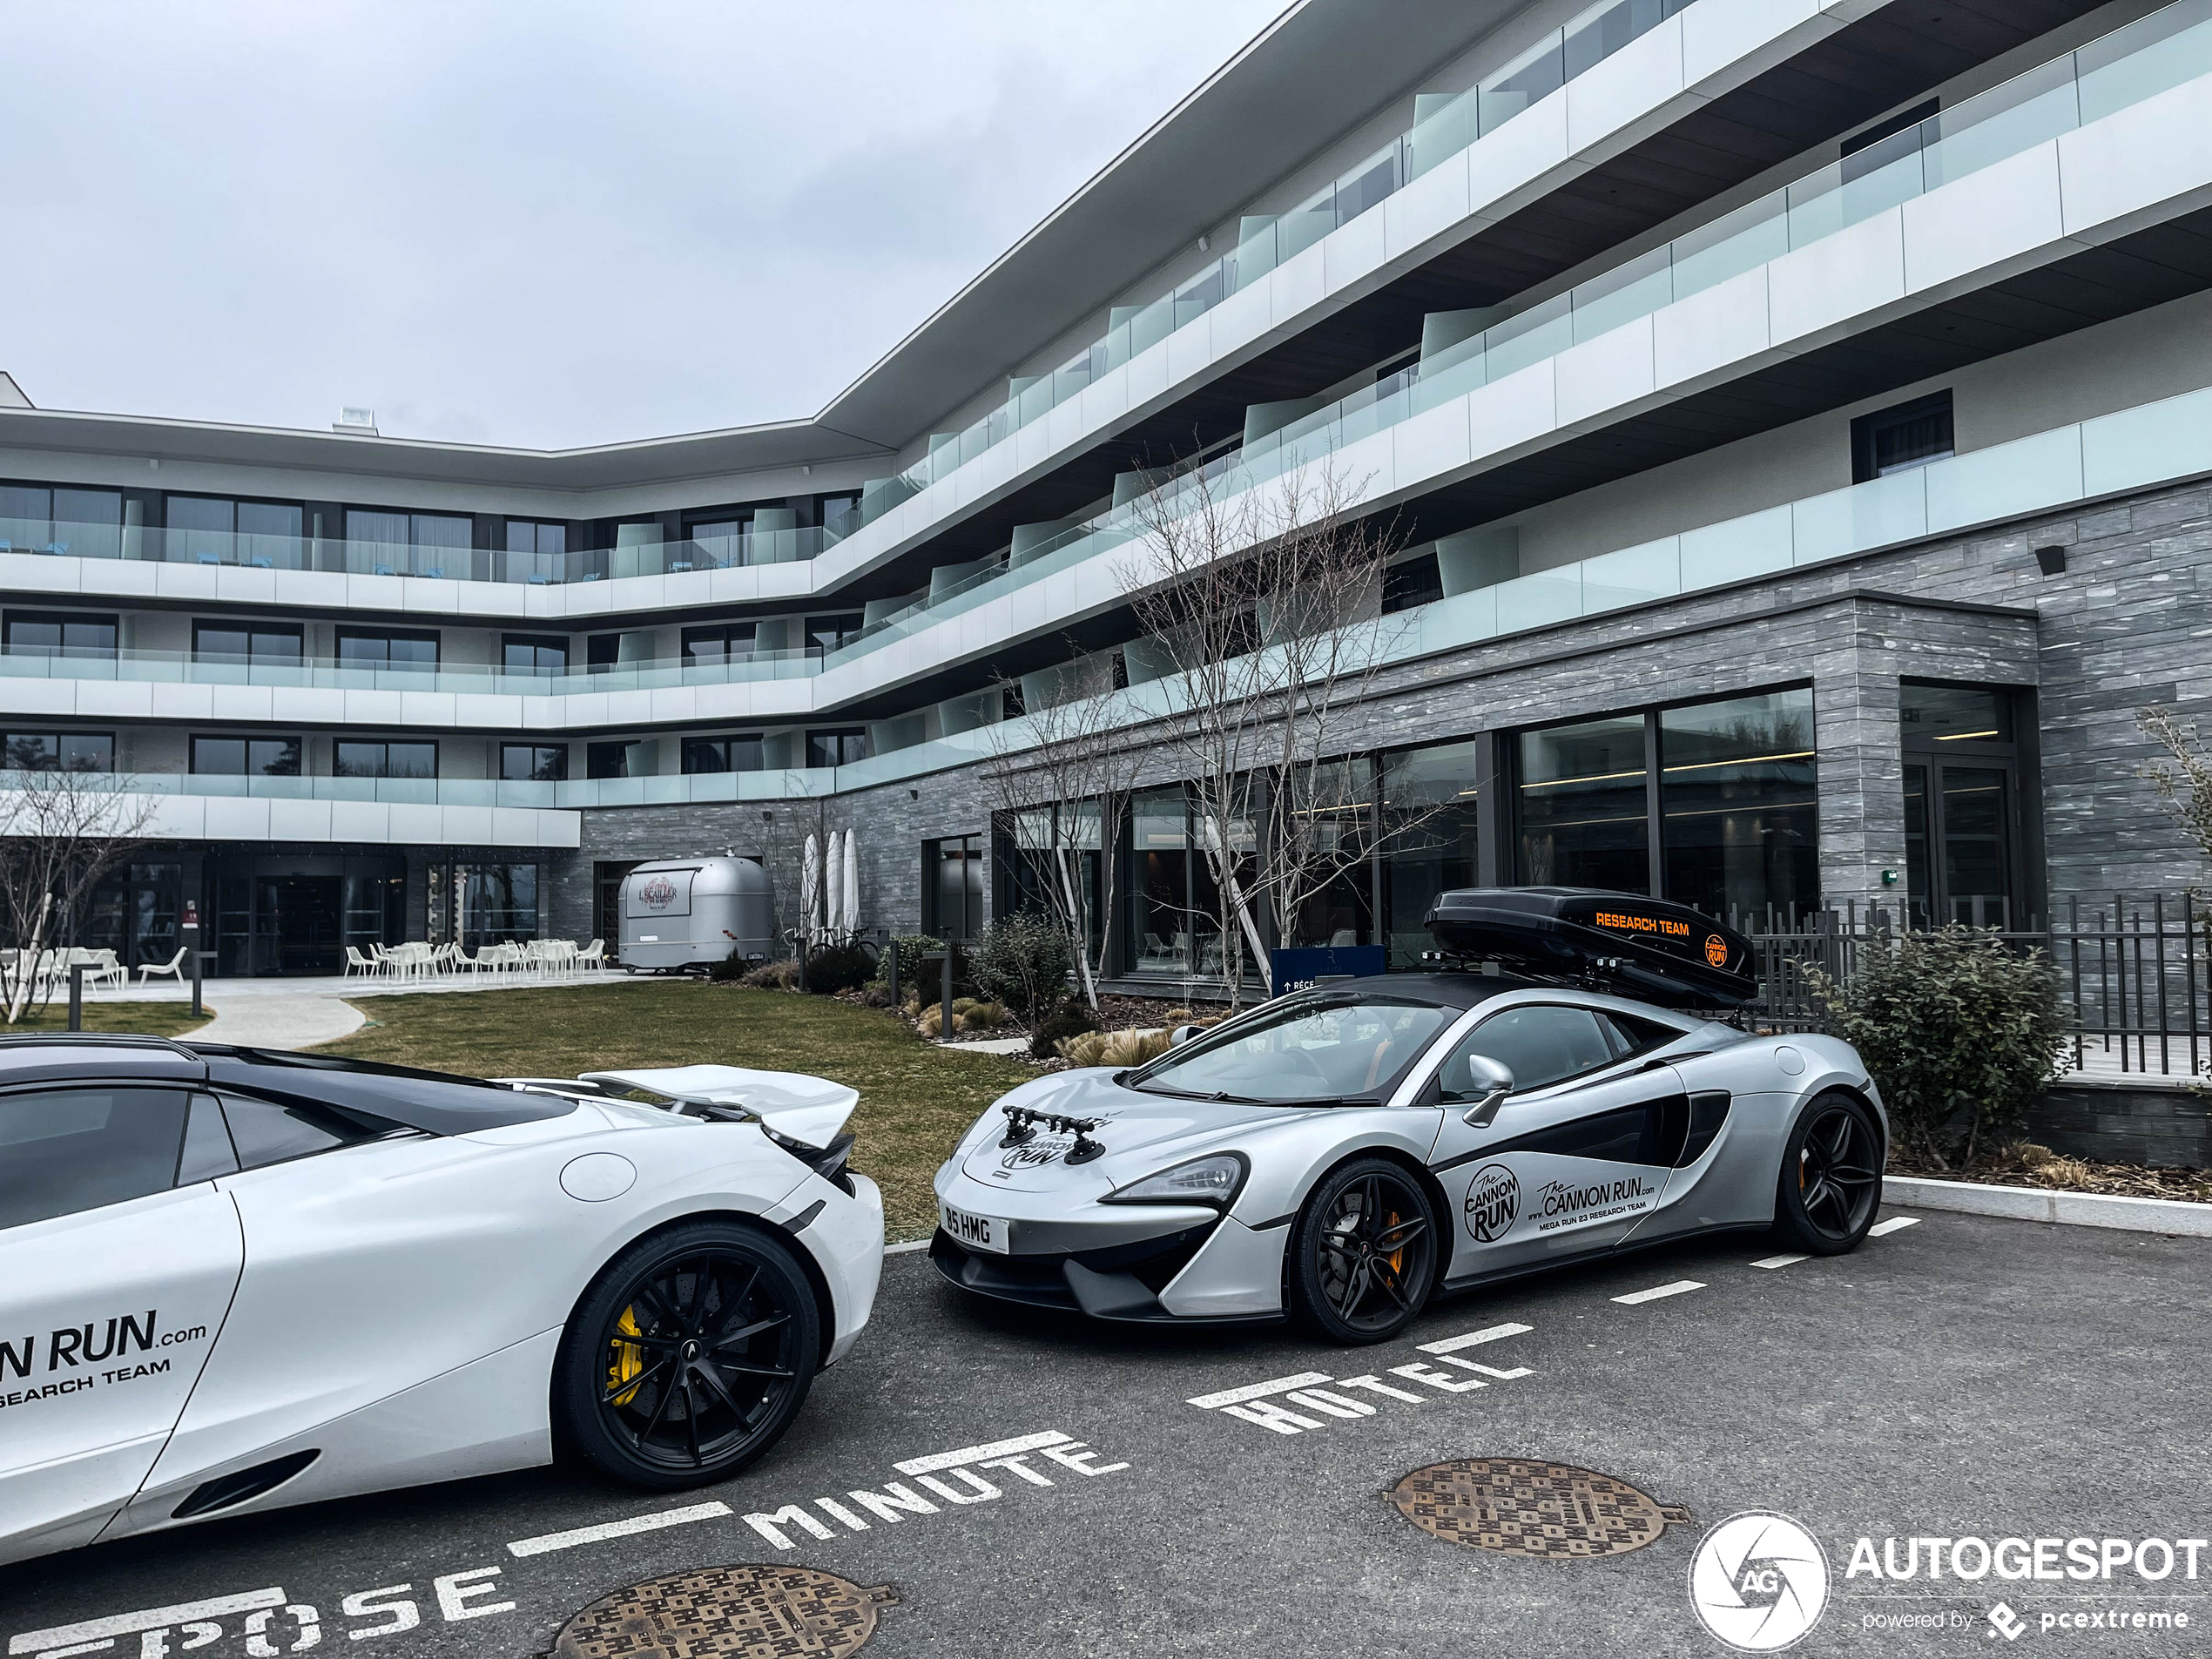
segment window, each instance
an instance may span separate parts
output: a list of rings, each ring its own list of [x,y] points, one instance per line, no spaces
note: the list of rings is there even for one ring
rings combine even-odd
[[[1597,1017],[1588,1009],[1556,1005],[1531,1005],[1504,1009],[1482,1021],[1463,1042],[1439,1076],[1449,1104],[1455,1085],[1462,1094],[1471,1092],[1465,1056],[1478,1054],[1500,1062],[1513,1073],[1515,1092],[1536,1089],[1610,1063],[1617,1055]]]
[[[123,503],[120,492],[38,486],[0,485],[0,551],[27,551],[111,558],[120,556]]]
[[[195,623],[193,628],[193,655],[196,662],[235,664],[254,667],[300,667],[303,660],[303,632],[299,626],[259,622],[227,623]]]
[[[1446,1024],[1450,1012],[1435,1005],[1373,996],[1355,1000],[1296,1001],[1271,1014],[1260,1013],[1228,1037],[1201,1037],[1145,1067],[1134,1080],[1136,1087],[1202,1097],[1216,1095],[1286,1104],[1384,1095]]]
[[[114,658],[117,653],[118,628],[116,616],[80,613],[10,610],[0,621],[0,650],[9,654],[67,658]]]
[[[550,677],[567,672],[569,644],[568,637],[509,634],[502,638],[502,669],[508,673]]]
[[[505,523],[502,577],[507,582],[539,584],[560,583],[566,576],[567,527],[564,523],[510,519]]]
[[[1481,885],[1477,860],[1480,754],[1475,743],[1455,743],[1406,751],[1386,757],[1382,767],[1383,901],[1391,965],[1413,967],[1436,943],[1425,927],[1429,907],[1441,892]]]
[[[686,668],[718,666],[750,659],[755,650],[757,624],[750,621],[684,629],[682,634],[682,660]]]
[[[428,779],[437,777],[436,744],[429,741],[380,741],[340,740],[336,745],[334,776],[361,778]]]
[[[170,1189],[177,1177],[190,1097],[183,1090],[150,1088],[41,1089],[0,1096],[0,1228],[12,1227],[126,1201]]]
[[[1419,556],[1393,564],[1386,570],[1381,607],[1385,614],[1393,614],[1444,597],[1438,554],[1433,549]]]
[[[304,511],[299,505],[172,495],[165,500],[166,550],[169,560],[189,563],[236,564],[261,568],[300,569]]]
[[[111,733],[10,732],[4,735],[5,765],[10,771],[110,772],[114,772],[114,739]]]
[[[1854,483],[1862,483],[1949,457],[1954,453],[1952,393],[1946,390],[1919,400],[1854,419],[1851,427]]]
[[[807,766],[812,767],[831,767],[857,763],[866,758],[866,733],[862,728],[808,731],[807,735]]]
[[[1817,765],[1811,691],[1798,687],[1520,733],[1516,740],[1517,879],[1524,884],[1588,887],[1662,896],[1756,928],[1764,910],[1813,909],[1819,906]]]
[[[1972,926],[2016,926],[2015,907],[2031,902],[2025,878],[2031,868],[2020,852],[2024,804],[2033,793],[2020,787],[2015,705],[2032,694],[2003,687],[1946,685],[1905,682],[1900,685],[1900,726],[1905,820],[1905,875],[1913,921],[1925,927],[1956,921]]]
[[[810,649],[826,653],[836,650],[859,634],[863,625],[864,612],[852,612],[808,617],[806,622],[807,643]]]
[[[1638,894],[1650,894],[1645,721],[1642,716],[1623,716],[1521,733],[1518,740],[1521,879],[1527,884],[1589,887]]]
[[[522,942],[538,937],[539,866],[529,862],[433,863],[427,871],[426,921],[432,943],[458,942],[471,951],[488,944]]]
[[[818,516],[817,522],[834,536],[840,536],[849,532],[852,527],[840,522],[858,510],[860,498],[857,494],[825,494],[817,498]]]
[[[613,633],[590,635],[587,638],[587,671],[590,673],[607,672],[619,664],[621,635]]]
[[[685,774],[696,774],[758,771],[765,767],[762,735],[751,733],[714,738],[685,738],[680,759]]]
[[[433,672],[440,665],[440,636],[436,631],[380,630],[340,627],[336,635],[339,664],[342,667]]]
[[[245,1096],[226,1096],[221,1104],[239,1166],[250,1170],[309,1156],[373,1139],[390,1130],[391,1125],[368,1126],[350,1116],[326,1107],[300,1103],[284,1104]]]
[[[501,750],[501,776],[504,780],[562,782],[569,777],[569,749],[565,744],[544,745],[503,744]]]
[[[587,745],[587,778],[592,779],[622,779],[630,776],[630,754],[634,744],[623,740],[590,742]]]
[[[196,775],[243,776],[249,775],[298,777],[301,772],[302,740],[298,737],[270,738],[195,737],[191,739],[191,772]]]
[[[1661,825],[1666,896],[1726,920],[1733,914],[1752,927],[1760,911],[1817,908],[1820,885],[1817,855],[1817,815],[1812,692],[1804,688],[1662,711],[1658,717],[1661,763]]]

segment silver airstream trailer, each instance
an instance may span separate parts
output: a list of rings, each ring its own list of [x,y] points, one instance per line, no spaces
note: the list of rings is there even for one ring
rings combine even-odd
[[[619,962],[627,969],[676,970],[748,957],[767,958],[775,953],[776,918],[772,881],[762,865],[751,858],[724,856],[651,862],[639,866],[624,878],[620,893]]]

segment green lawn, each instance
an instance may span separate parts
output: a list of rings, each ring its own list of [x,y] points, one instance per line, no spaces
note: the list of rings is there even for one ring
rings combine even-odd
[[[376,997],[358,1003],[373,1024],[320,1050],[478,1076],[526,1075],[570,1076],[592,1069],[711,1062],[813,1073],[855,1087],[862,1097],[850,1125],[857,1136],[853,1164],[882,1185],[891,1240],[923,1237],[935,1225],[930,1178],[961,1132],[1000,1094],[1036,1074],[1020,1060],[942,1050],[920,1040],[897,1015],[823,998],[685,981],[646,985]]]
[[[83,1028],[87,1031],[124,1033],[169,1037],[186,1035],[212,1017],[213,1010],[207,1008],[200,1016],[192,1015],[188,1002],[151,1002],[95,1003],[88,1001],[83,1009]],[[67,1002],[64,995],[40,1012],[28,1013],[13,1025],[0,1023],[0,1035],[60,1032],[67,1030]]]

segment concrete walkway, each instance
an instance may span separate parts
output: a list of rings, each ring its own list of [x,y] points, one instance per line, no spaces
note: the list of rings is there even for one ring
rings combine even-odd
[[[362,1013],[347,1001],[329,995],[268,995],[226,1000],[209,1023],[188,1034],[192,1040],[285,1049],[307,1049],[348,1035],[367,1023]]]

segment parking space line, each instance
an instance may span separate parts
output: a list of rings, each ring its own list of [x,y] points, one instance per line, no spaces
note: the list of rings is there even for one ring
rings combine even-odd
[[[1073,1437],[1054,1429],[894,1463],[894,1467],[901,1474],[914,1476],[936,1473],[969,1464],[1066,1444]]]
[[[1534,1328],[1525,1324],[1507,1323],[1437,1341],[1418,1345],[1419,1352],[1441,1356],[1468,1347],[1529,1332]]]
[[[1772,1270],[1785,1267],[1811,1258],[1808,1255],[1786,1253],[1757,1259],[1749,1264],[1754,1268]]]
[[[509,1542],[506,1548],[516,1558],[525,1558],[604,1541],[729,1515],[732,1512],[728,1505],[719,1501],[706,1502]]]
[[[1616,1303],[1626,1305],[1637,1305],[1703,1289],[1706,1286],[1699,1281],[1682,1280],[1648,1289],[1614,1297],[1610,1299]]]
[[[1918,1224],[1919,1217],[1909,1216],[1896,1216],[1878,1224],[1869,1229],[1867,1237],[1879,1237],[1887,1235]]]
[[[1330,1374],[1307,1372],[1268,1381],[1229,1389],[1190,1399],[1186,1403],[1204,1409],[1212,1409],[1238,1404],[1296,1389],[1326,1384],[1333,1380]]]
[[[887,1257],[926,1250],[931,1242],[928,1238],[885,1245],[882,1254]]]

